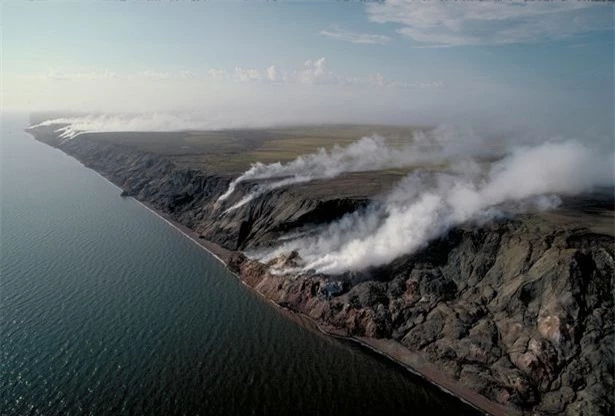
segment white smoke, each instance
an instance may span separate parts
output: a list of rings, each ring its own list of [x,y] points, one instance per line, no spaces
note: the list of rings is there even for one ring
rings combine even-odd
[[[276,189],[296,184],[308,182],[315,178],[312,176],[295,175],[292,177],[265,184],[261,184],[257,185],[246,195],[239,201],[224,211],[225,214],[229,212],[233,211],[266,193]],[[223,201],[225,199],[234,191],[237,183],[231,183],[228,190],[223,196],[219,198],[217,202]]]
[[[520,148],[482,171],[477,164],[469,163],[457,167],[449,173],[412,173],[391,192],[382,208],[374,208],[364,213],[349,214],[312,236],[289,241],[261,258],[264,261],[296,249],[305,263],[301,271],[314,270],[321,273],[334,274],[387,264],[401,255],[411,253],[423,247],[431,240],[441,235],[451,227],[469,220],[484,220],[500,213],[510,213],[551,208],[557,205],[560,199],[555,196],[577,194],[597,186],[613,186],[615,158],[612,152],[602,153],[574,141],[548,142],[537,146]]]
[[[269,164],[257,162],[247,171],[231,182],[227,191],[219,197],[218,202],[226,200],[235,190],[239,183],[258,180],[271,180],[264,184],[256,184],[250,193],[237,203],[226,210],[227,213],[274,189],[295,184],[308,182],[313,180],[333,178],[347,172],[355,172],[374,171],[391,168],[401,168],[421,164],[438,164],[453,158],[483,155],[493,151],[479,136],[470,131],[461,131],[444,125],[428,132],[418,131],[403,145],[396,147],[391,146],[384,138],[376,135],[363,138],[344,147],[336,145],[329,151],[323,148],[311,154],[302,155],[287,163],[278,162]]]
[[[260,124],[253,122],[244,122],[210,114],[205,117],[195,117],[185,114],[158,113],[154,112],[141,114],[103,114],[73,117],[67,117],[48,120],[30,127],[34,128],[44,126],[62,126],[57,129],[59,139],[70,140],[83,133],[118,132],[162,132],[208,130],[217,130],[225,128],[233,128],[249,126],[256,127]]]
[[[224,212],[229,212],[274,189],[319,179],[333,178],[345,172],[373,171],[390,168],[439,166],[448,165],[447,173],[414,172],[400,182],[381,205],[374,205],[367,210],[346,215],[340,220],[309,234],[294,238],[288,236],[276,250],[257,257],[264,261],[296,249],[305,263],[299,271],[315,270],[324,273],[333,274],[387,264],[401,255],[414,252],[455,225],[470,220],[485,220],[502,213],[522,212],[531,209],[547,209],[558,205],[558,195],[574,195],[598,186],[613,186],[615,159],[611,148],[604,153],[575,141],[555,141],[518,148],[502,158],[506,143],[487,141],[470,131],[460,132],[445,126],[426,132],[418,132],[404,145],[392,148],[382,136],[365,137],[345,147],[335,146],[330,150],[321,149],[313,154],[301,156],[290,162],[267,164],[257,163],[231,183],[227,192],[218,199],[224,202],[234,191],[239,183],[262,179],[239,201]],[[148,115],[131,116],[105,115],[53,119],[34,126],[57,126],[62,139],[69,140],[85,132],[142,131],[178,131],[226,128],[231,126],[219,120],[202,121],[174,115],[153,113]],[[499,158],[497,162],[488,164],[484,157]]]

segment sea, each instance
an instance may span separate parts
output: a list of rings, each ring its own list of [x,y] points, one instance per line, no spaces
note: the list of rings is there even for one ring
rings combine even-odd
[[[130,198],[121,198],[119,189],[62,152],[34,140],[24,129],[28,124],[27,114],[2,114],[0,157],[0,415],[430,415],[471,415],[477,412],[383,357],[353,343],[329,337],[300,325],[240,283],[222,264],[167,223]]]

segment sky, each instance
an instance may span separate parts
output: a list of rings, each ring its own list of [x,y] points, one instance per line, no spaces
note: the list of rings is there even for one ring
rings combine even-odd
[[[414,1],[398,0],[380,2],[236,1],[27,1],[1,1],[2,58],[1,103],[4,110],[46,110],[119,113],[153,112],[187,114],[216,126],[316,122],[358,122],[396,124],[468,123],[490,129],[547,131],[551,134],[613,136],[614,47],[615,5],[611,3],[575,1],[495,2]]]

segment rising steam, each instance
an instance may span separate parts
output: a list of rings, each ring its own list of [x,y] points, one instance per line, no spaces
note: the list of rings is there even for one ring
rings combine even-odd
[[[559,203],[558,195],[577,194],[597,186],[613,186],[615,158],[612,152],[604,154],[574,141],[544,143],[533,147],[518,148],[486,169],[469,161],[446,173],[415,172],[405,178],[391,193],[384,204],[370,208],[366,212],[349,214],[310,236],[287,241],[273,251],[262,257],[264,261],[296,249],[305,263],[302,268],[285,272],[315,271],[328,274],[334,274],[387,264],[401,255],[414,252],[455,225],[471,220],[487,219],[499,214],[551,208]]]

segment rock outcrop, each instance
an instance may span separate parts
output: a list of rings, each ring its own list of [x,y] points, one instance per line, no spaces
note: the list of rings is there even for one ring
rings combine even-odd
[[[490,222],[479,227],[469,224],[458,227],[417,253],[399,258],[387,266],[349,275],[329,276],[315,274],[285,275],[273,273],[270,266],[247,258],[241,251],[271,245],[282,235],[332,221],[369,204],[369,198],[313,198],[295,189],[277,189],[227,214],[216,203],[233,178],[211,172],[178,167],[168,158],[125,145],[99,142],[94,135],[83,135],[77,140],[60,142],[51,130],[39,129],[32,133],[40,140],[63,150],[121,187],[124,195],[142,200],[211,241],[235,252],[227,264],[244,282],[281,306],[308,315],[333,333],[349,336],[395,340],[442,374],[460,382],[482,396],[513,410],[529,414],[608,415],[613,413],[615,339],[614,330],[614,290],[615,253],[613,233],[597,233],[585,227],[574,227],[565,221],[553,221],[548,215],[528,214]],[[296,252],[272,261],[279,265],[294,266],[301,260]],[[227,204],[236,203],[249,185],[241,183]],[[606,198],[607,209],[612,210],[612,196]]]
[[[537,414],[610,414],[612,410],[613,358],[614,354],[612,278],[615,265],[612,239],[585,233],[543,229],[545,225],[529,217],[487,225],[480,230],[456,229],[418,254],[409,256],[378,272],[379,279],[356,283],[331,280],[323,276],[286,277],[268,273],[266,266],[238,255],[230,265],[246,282],[277,303],[310,316],[320,322],[325,322],[350,336],[395,339],[446,374],[492,400],[520,410],[532,411]]]

